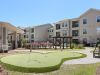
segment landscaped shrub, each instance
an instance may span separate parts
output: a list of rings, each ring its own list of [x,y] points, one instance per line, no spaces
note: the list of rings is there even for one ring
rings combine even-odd
[[[51,48],[52,47],[52,43],[46,42],[32,42],[34,43],[30,43],[32,44],[32,48],[34,49],[38,48],[36,49],[41,48]]]
[[[72,49],[84,49],[84,45],[82,44],[77,44],[73,43],[71,46]]]

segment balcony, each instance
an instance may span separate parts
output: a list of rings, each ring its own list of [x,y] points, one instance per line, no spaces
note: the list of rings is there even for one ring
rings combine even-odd
[[[60,24],[56,24],[56,30],[59,30],[60,28]]]
[[[79,31],[77,30],[72,30],[72,36],[76,36],[74,37],[79,36]]]
[[[79,22],[77,21],[72,21],[72,28],[79,27]]]
[[[60,37],[60,32],[56,32],[56,37]]]

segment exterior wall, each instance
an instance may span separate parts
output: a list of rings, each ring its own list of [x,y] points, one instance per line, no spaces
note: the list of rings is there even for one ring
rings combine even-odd
[[[54,23],[54,36],[56,36],[56,32],[60,32],[60,35],[63,36],[65,30],[67,33],[66,32],[67,35],[65,36],[69,36],[69,21],[70,20],[67,19]],[[56,30],[56,24],[60,24],[60,29]],[[63,25],[64,25],[64,26],[63,27]]]
[[[30,39],[32,34],[33,34],[35,33],[31,33],[31,28],[30,27],[23,29],[25,30],[24,33],[24,37],[27,42],[31,42],[29,41]],[[26,31],[26,32],[25,33],[25,31]]]
[[[74,19],[71,19],[70,22],[70,34],[73,38],[74,39],[79,39],[80,33],[80,26],[76,27],[72,27],[73,23],[72,25],[72,22],[77,21],[79,25],[79,19],[77,18]],[[73,36],[72,33],[73,30],[78,30],[79,32],[78,36]]]
[[[54,36],[54,27],[52,27],[48,29],[48,38],[50,38]]]
[[[36,26],[34,32],[34,36],[35,34],[34,39],[35,37],[34,41],[47,41],[48,39],[48,29],[52,26],[49,24],[44,25],[42,26],[43,25],[39,26]]]
[[[97,35],[100,35],[100,33],[97,33],[97,27],[100,27],[100,22],[98,23],[97,24],[96,17],[99,16],[100,16],[100,10],[99,12],[97,11],[91,10],[89,13],[81,17],[80,18],[80,40],[84,39],[82,38],[87,38],[87,42],[90,43],[96,43],[97,42],[97,38],[99,38],[100,38],[100,36]],[[83,24],[83,19],[87,19],[87,24]],[[83,29],[86,29],[87,30],[87,34],[83,34]],[[97,36],[98,36],[99,37],[97,37]]]
[[[25,28],[26,32],[26,33],[23,34],[27,37],[25,38],[29,44],[30,40],[34,40],[30,42],[37,41],[47,41],[48,39],[48,29],[52,27],[52,25],[50,24],[46,24],[38,26],[30,27]],[[34,32],[32,34],[31,29],[34,28]],[[34,35],[34,38],[31,38],[31,35]]]
[[[79,39],[77,40],[81,43],[83,43],[83,40],[86,39],[87,39],[87,43],[96,43],[97,42],[97,38],[100,38],[100,29],[97,33],[97,28],[100,28],[100,22],[97,22],[97,16],[100,16],[100,10],[94,9],[89,9],[88,11],[79,17],[77,18],[71,19],[67,19],[59,21],[53,24],[55,25],[52,27],[54,30],[53,34],[52,32],[53,36],[56,36],[56,32],[60,32],[61,36],[63,36],[63,32],[61,31],[66,30],[67,32],[67,34],[70,34],[66,36],[72,36],[74,40],[75,39]],[[72,27],[72,23],[73,21],[77,21],[79,25],[78,27]],[[78,30],[79,32],[78,36],[73,36],[72,33],[73,30]],[[56,30],[56,24],[60,24],[61,26],[59,30]],[[87,19],[87,24],[83,24],[83,19]],[[62,25],[66,22],[67,23],[67,27],[62,27]],[[83,34],[83,30],[84,28],[87,32],[87,34]],[[50,35],[51,35],[51,33],[47,33]]]

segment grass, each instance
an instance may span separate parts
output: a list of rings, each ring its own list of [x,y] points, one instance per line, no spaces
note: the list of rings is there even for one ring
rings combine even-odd
[[[45,53],[40,54],[42,53],[33,53],[27,54],[29,53],[25,54],[20,54],[12,55],[1,58],[2,65],[3,63],[4,65],[4,67],[10,70],[18,71],[23,72],[46,72],[53,71],[59,69],[61,65],[65,60],[69,60],[79,58],[85,57],[86,55],[78,53],[65,51],[56,51],[58,52],[47,53],[43,54]]]
[[[7,70],[9,75],[96,75],[96,67],[100,66],[100,64],[86,64],[82,65],[62,65],[59,70],[54,71],[45,73],[24,73],[15,71],[11,71]]]
[[[16,71],[12,71],[5,68],[5,69],[8,73],[8,75],[96,75],[96,71],[97,67],[100,67],[100,63],[97,63],[93,64],[83,64],[79,65],[81,64],[75,65],[64,65],[64,64],[60,67],[61,68],[55,71],[44,73],[25,73]],[[0,54],[0,58],[2,58],[2,57],[14,54],[24,53],[26,52],[20,52],[22,51],[18,52],[14,53],[15,52],[4,54]],[[94,49],[93,47],[92,49]],[[44,51],[46,51],[45,49]],[[48,51],[48,50],[47,49],[47,51]],[[58,50],[57,49],[57,51],[58,51]]]

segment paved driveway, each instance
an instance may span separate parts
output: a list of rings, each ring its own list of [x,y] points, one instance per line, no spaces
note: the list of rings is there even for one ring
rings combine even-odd
[[[78,59],[69,60],[64,62],[64,64],[88,64],[100,62],[100,58],[93,58],[93,53],[89,51],[93,50],[93,48],[86,48],[86,50],[78,51],[71,51],[73,52],[77,52],[82,53],[87,55],[87,57]]]

